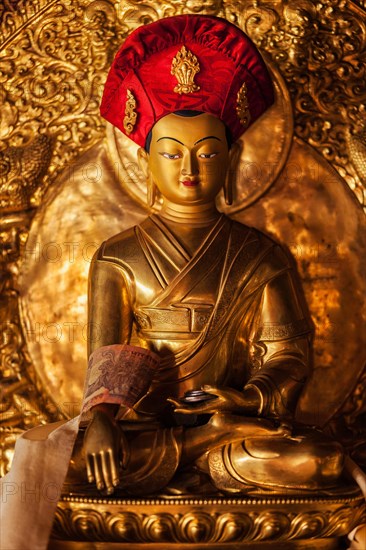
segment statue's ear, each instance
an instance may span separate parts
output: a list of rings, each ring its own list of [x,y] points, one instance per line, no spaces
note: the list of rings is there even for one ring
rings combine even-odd
[[[234,142],[231,146],[230,148],[229,155],[230,170],[231,172],[235,172],[243,149],[243,143],[241,142]]]
[[[149,169],[149,155],[143,147],[139,148],[137,152],[138,162],[139,167],[143,173],[146,179],[148,179],[150,170]]]
[[[229,167],[226,176],[224,187],[224,196],[226,205],[231,205],[233,202],[233,197],[235,181],[235,176],[238,165],[240,158],[243,146],[241,142],[236,142],[232,144],[229,153]]]
[[[138,157],[138,164],[145,177],[146,181],[147,195],[147,205],[151,208],[153,207],[156,199],[157,193],[157,189],[155,184],[153,180],[149,165],[149,155],[144,148],[140,148],[137,153]]]

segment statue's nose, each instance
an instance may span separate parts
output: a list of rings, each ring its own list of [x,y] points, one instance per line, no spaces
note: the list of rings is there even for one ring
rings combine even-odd
[[[183,156],[182,174],[187,176],[196,175],[198,174],[198,164],[196,158],[195,153],[191,152],[188,152]]]

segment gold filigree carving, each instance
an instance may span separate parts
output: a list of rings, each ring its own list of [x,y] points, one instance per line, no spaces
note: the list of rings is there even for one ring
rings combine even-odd
[[[275,548],[277,541],[289,541],[313,538],[338,537],[348,533],[360,520],[364,508],[362,496],[359,492],[357,497],[340,499],[329,496],[325,499],[309,497],[298,498],[283,496],[279,499],[275,496],[258,500],[235,498],[229,500],[225,498],[200,500],[190,499],[149,499],[141,501],[135,500],[88,498],[80,499],[73,497],[59,502],[53,527],[53,538],[64,540],[102,540],[106,542],[155,543],[209,543],[213,544],[272,540]],[[104,505],[109,504],[107,512]]]
[[[136,102],[135,98],[130,90],[127,90],[127,97],[126,101],[125,114],[123,122],[123,125],[127,135],[130,135],[133,130],[137,120],[137,113],[135,110],[136,106]]]
[[[44,176],[48,169],[51,157],[51,140],[45,134],[36,138],[26,147],[10,147],[4,151],[0,151],[0,210],[3,212],[10,212],[26,210],[31,206],[33,197]]]
[[[33,206],[39,205],[47,189],[73,160],[103,136],[104,126],[100,119],[99,108],[105,72],[110,65],[115,47],[115,41],[120,42],[115,27],[116,13],[112,4],[106,0],[88,2],[80,0],[76,5],[66,0],[56,2],[34,1],[18,3],[16,11],[9,3],[9,12],[4,12],[0,33],[3,41],[0,47],[0,91],[5,103],[5,109],[1,108],[0,121],[0,152],[12,147],[27,148],[36,136],[46,135],[53,140],[53,153],[41,187],[33,200]],[[21,36],[16,31],[17,27],[22,28]],[[12,24],[14,35],[10,34]]]
[[[199,86],[195,84],[194,80],[195,76],[200,70],[200,66],[196,56],[183,45],[181,49],[173,59],[171,69],[171,74],[175,76],[178,82],[173,91],[180,94],[186,94],[195,92],[201,89]]]
[[[164,2],[159,2],[156,0],[125,0],[116,2],[118,18],[122,25],[132,30],[138,26],[154,21],[160,18],[191,13],[198,14],[205,14],[215,16],[225,17],[225,9],[223,0],[188,0],[184,1],[170,0],[164,0]]]
[[[241,87],[237,95],[237,102],[236,111],[242,126],[247,127],[250,121],[250,113],[247,96],[247,89],[245,81]]]
[[[360,120],[366,116],[366,49],[365,44],[366,30],[365,3],[339,0],[323,1],[315,3],[310,0],[299,0],[295,2],[268,3],[262,0],[254,4],[246,0],[226,3],[226,17],[236,22],[253,40],[261,50],[266,52],[277,65],[285,79],[291,94],[295,117],[295,134],[317,149],[333,166],[345,180],[361,204],[366,208],[366,190],[359,178],[346,148],[346,137],[349,128],[352,134]]]

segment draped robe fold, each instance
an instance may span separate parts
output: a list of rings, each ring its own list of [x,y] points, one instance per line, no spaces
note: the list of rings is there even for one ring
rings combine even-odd
[[[164,416],[168,409],[166,397],[181,396],[187,390],[200,388],[204,384],[233,387],[240,390],[248,384],[255,385],[263,397],[262,415],[283,416],[291,411],[308,373],[309,359],[308,355],[311,326],[300,299],[295,275],[290,261],[279,245],[258,231],[221,216],[192,258],[158,216],[151,216],[139,226],[113,238],[102,246],[91,267],[90,316],[92,320],[90,337],[91,351],[97,347],[118,343],[131,343],[149,348],[161,354],[161,364],[148,393],[135,408],[142,413]],[[125,332],[125,341],[121,342],[120,298],[124,292],[131,314],[131,329]],[[97,291],[102,283],[104,289],[103,296]],[[103,308],[99,303],[102,297]]]

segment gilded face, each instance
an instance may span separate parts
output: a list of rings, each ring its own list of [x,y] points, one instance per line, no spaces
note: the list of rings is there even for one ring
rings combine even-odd
[[[203,204],[214,200],[224,183],[229,164],[229,153],[224,124],[215,116],[208,114],[202,114],[192,117],[183,117],[176,114],[169,114],[158,121],[153,127],[150,151],[146,158],[147,164],[146,168],[150,173],[152,178],[162,195],[168,200],[177,204]]]

